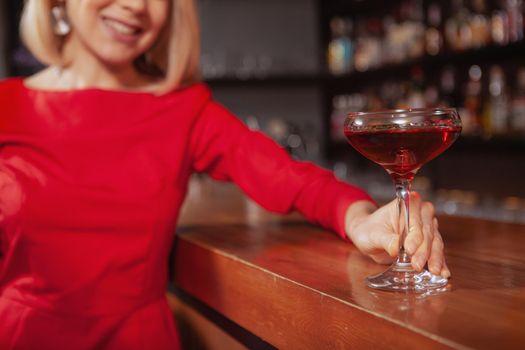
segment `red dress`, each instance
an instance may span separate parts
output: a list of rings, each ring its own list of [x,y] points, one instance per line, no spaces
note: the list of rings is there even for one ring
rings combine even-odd
[[[363,191],[336,181],[330,173],[309,163],[292,161],[284,151],[261,133],[250,131],[228,111],[212,100],[208,88],[201,83],[160,96],[150,94],[89,89],[65,92],[38,90],[25,87],[22,79],[14,78],[0,83],[0,349],[178,349],[178,337],[173,318],[165,298],[167,282],[167,262],[180,208],[185,196],[190,175],[195,172],[205,172],[216,179],[234,181],[248,195],[268,210],[284,213],[299,209],[308,219],[343,235],[343,214],[348,205],[358,199],[370,199]]]

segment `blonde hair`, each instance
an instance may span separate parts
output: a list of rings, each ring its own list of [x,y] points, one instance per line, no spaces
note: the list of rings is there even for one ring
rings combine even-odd
[[[149,75],[162,77],[162,82],[159,87],[157,93],[164,93],[200,80],[199,64],[200,50],[200,35],[196,10],[194,0],[171,0],[171,14],[165,27],[149,51],[137,59],[136,66],[139,71]],[[64,38],[54,33],[51,17],[51,8],[58,4],[58,0],[27,0],[24,8],[20,25],[21,37],[27,47],[38,60],[47,65],[66,66],[67,62],[62,53]]]

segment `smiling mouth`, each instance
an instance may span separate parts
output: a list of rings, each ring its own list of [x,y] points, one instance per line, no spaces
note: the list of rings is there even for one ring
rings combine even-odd
[[[138,27],[129,25],[118,21],[107,18],[103,19],[104,24],[114,31],[119,34],[129,36],[135,36],[141,33],[142,29]]]

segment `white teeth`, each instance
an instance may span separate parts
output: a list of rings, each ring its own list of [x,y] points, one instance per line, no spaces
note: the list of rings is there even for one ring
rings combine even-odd
[[[138,33],[138,29],[131,27],[120,22],[118,22],[106,19],[105,23],[113,29],[118,32],[125,35],[130,35]]]

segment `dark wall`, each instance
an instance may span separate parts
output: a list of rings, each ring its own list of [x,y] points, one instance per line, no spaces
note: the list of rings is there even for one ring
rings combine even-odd
[[[227,70],[222,74],[230,77],[237,76],[255,65],[254,70],[266,70],[265,75],[300,73],[312,74],[319,72],[321,52],[317,5],[317,0],[266,0],[262,1],[230,0],[199,0],[202,36],[202,55],[207,60],[213,60],[218,64],[225,64]]]
[[[320,39],[317,0],[274,0],[254,1],[232,0],[199,0],[202,36],[202,66],[204,77],[209,81],[217,100],[224,104],[242,119],[256,118],[261,129],[272,134],[271,130],[276,121],[285,123],[289,133],[294,133],[299,136],[306,147],[295,154],[303,158],[321,161],[325,139],[323,112],[323,93],[316,81],[300,80],[302,76],[310,77],[319,75],[322,68],[322,49]],[[290,81],[295,77],[299,77],[296,83]]]
[[[452,149],[446,152],[439,158],[435,160],[435,167],[430,164],[432,171],[431,177],[435,179],[435,187],[447,189],[458,189],[476,192],[480,194],[498,198],[513,196],[525,197],[525,150],[520,146],[491,150],[484,146],[480,146],[471,150],[462,150],[461,140],[457,146],[461,149],[456,150]]]

